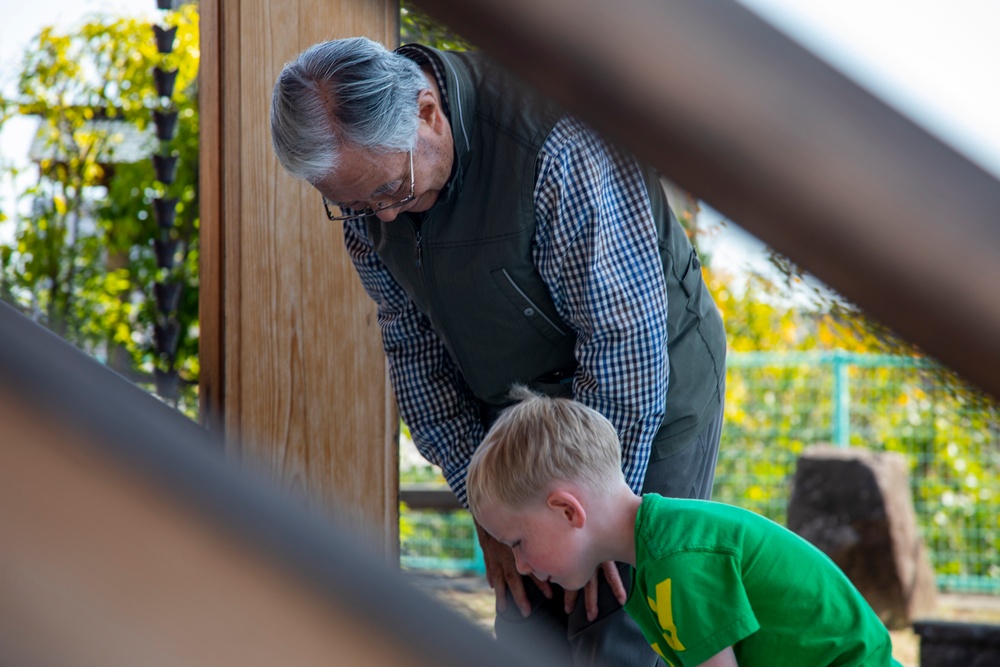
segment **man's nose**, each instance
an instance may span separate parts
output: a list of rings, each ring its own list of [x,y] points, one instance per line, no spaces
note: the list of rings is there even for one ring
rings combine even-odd
[[[376,210],[375,212],[376,216],[383,222],[390,222],[394,220],[397,216],[399,212],[399,208],[386,208],[388,209]]]

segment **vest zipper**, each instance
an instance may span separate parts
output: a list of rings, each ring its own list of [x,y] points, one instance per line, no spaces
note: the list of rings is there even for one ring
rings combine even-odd
[[[421,247],[421,225],[418,223],[411,220],[411,225],[414,231],[415,239],[415,254],[414,258],[416,267],[420,267],[422,258]]]

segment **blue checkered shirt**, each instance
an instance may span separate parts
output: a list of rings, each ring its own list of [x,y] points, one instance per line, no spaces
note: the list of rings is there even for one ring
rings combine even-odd
[[[579,366],[573,381],[573,398],[603,413],[617,429],[622,445],[624,474],[633,491],[640,493],[653,438],[663,418],[668,380],[667,331],[667,296],[658,249],[658,238],[641,172],[634,159],[611,146],[580,121],[568,115],[556,123],[539,154],[534,196],[536,219],[533,259],[560,315],[576,332],[575,355]],[[422,455],[440,468],[459,500],[466,505],[465,477],[469,460],[484,435],[478,404],[437,335],[376,255],[362,221],[351,221],[344,224],[346,246],[367,292],[378,303],[378,319],[400,413]]]

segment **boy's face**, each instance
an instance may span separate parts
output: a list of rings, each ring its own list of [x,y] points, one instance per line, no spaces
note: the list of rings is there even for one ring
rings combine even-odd
[[[477,519],[486,532],[512,549],[518,572],[523,575],[532,575],[540,580],[553,582],[568,590],[580,590],[593,575],[598,563],[593,563],[587,558],[585,520],[578,507],[573,507],[550,494],[545,504],[531,509],[515,510],[497,505],[481,510]]]

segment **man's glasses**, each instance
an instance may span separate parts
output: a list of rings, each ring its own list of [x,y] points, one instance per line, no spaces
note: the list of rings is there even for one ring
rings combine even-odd
[[[386,210],[400,207],[415,199],[415,184],[411,149],[409,153],[409,180],[410,184],[408,196],[392,203],[376,202],[375,208],[368,206],[361,210],[354,209],[349,209],[323,197],[323,202],[327,217],[332,221],[342,221],[359,219]],[[334,215],[333,210],[351,210],[352,213],[345,215]]]

